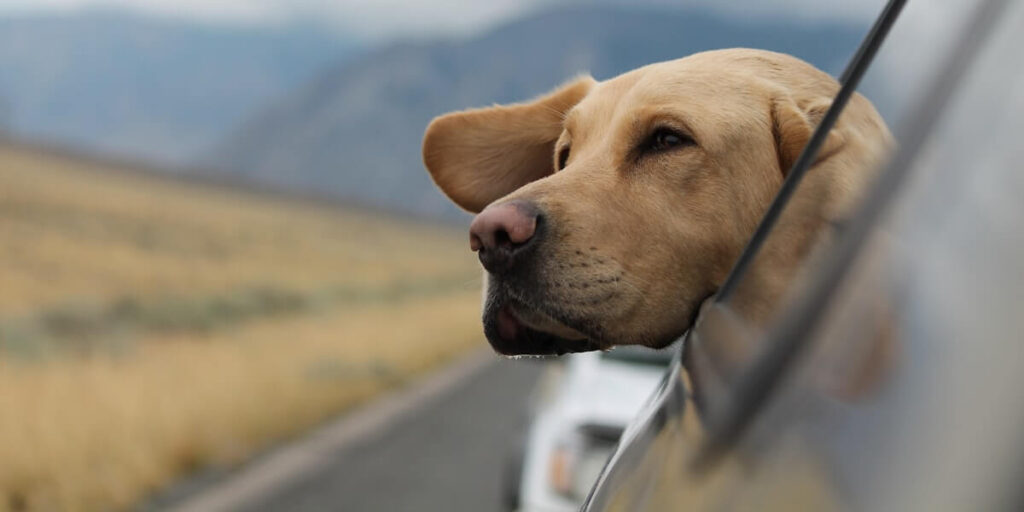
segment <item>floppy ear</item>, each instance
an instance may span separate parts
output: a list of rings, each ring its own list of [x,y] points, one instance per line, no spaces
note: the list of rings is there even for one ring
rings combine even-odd
[[[423,143],[423,160],[434,181],[449,198],[461,207],[472,212],[478,212],[491,202],[508,194],[526,184],[553,173],[554,145],[563,130],[563,116],[583,98],[595,83],[591,77],[581,77],[532,102],[455,112],[435,118],[427,128]]]
[[[783,175],[787,175],[830,106],[832,101],[827,98],[818,98],[798,102],[789,97],[773,99],[772,108],[772,127],[780,168]],[[813,164],[819,163],[837,152],[844,143],[843,135],[833,128],[815,157]]]

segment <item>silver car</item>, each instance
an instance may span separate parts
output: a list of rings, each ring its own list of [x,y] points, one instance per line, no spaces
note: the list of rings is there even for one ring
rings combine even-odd
[[[900,14],[903,2],[891,2],[843,80],[854,87],[864,71],[901,77],[893,86],[902,112],[893,116],[900,147],[859,209],[841,228],[839,239],[826,255],[810,263],[767,329],[755,329],[730,307],[729,293],[742,289],[742,261],[722,296],[710,302],[686,337],[666,380],[647,407],[631,423],[583,509],[587,511],[744,510],[1024,510],[1024,322],[1024,59],[1024,2],[999,0],[947,0],[916,3]],[[757,258],[758,237],[771,237],[770,218],[754,238],[746,259]],[[746,346],[747,359],[732,358],[722,347]],[[786,194],[801,194],[798,180]],[[876,49],[880,58],[868,68]],[[785,193],[776,202],[784,209]]]

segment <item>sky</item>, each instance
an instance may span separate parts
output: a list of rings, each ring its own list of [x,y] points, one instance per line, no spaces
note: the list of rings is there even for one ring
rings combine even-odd
[[[385,39],[410,36],[472,33],[543,7],[570,2],[574,0],[261,0],[0,0],[0,17],[28,13],[69,11],[92,7],[125,7],[160,16],[201,20],[205,22],[256,25],[273,24],[291,21],[316,21],[365,39]],[[816,19],[871,19],[884,3],[879,0],[644,0],[643,3],[680,6],[703,5],[745,16],[780,16]],[[617,0],[631,6],[640,3]]]

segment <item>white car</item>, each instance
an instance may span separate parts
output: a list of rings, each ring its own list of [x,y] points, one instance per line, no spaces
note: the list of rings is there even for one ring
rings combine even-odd
[[[653,350],[641,347],[622,347],[610,351],[576,354],[564,357],[550,365],[534,391],[531,406],[533,416],[524,447],[508,468],[505,481],[506,508],[523,512],[557,512],[578,510],[615,447],[625,427],[642,407],[664,377],[675,350]]]

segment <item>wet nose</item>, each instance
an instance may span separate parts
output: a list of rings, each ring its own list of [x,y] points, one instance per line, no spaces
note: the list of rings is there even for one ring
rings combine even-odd
[[[509,272],[533,244],[529,243],[535,238],[540,212],[534,204],[520,199],[489,206],[476,216],[470,225],[470,248],[477,252],[482,265],[493,274],[501,274]]]

